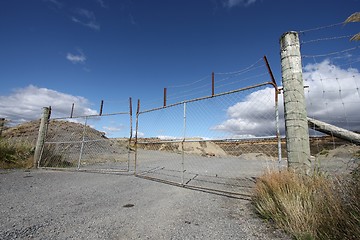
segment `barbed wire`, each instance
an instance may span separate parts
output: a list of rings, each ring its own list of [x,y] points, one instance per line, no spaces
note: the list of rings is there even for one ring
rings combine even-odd
[[[193,93],[187,94],[185,94],[180,96],[168,98],[168,100],[173,100],[177,99],[186,100],[186,97],[193,96],[198,96],[196,95],[200,96],[199,94],[205,93],[210,93],[210,91],[209,90],[211,85],[210,84],[208,85],[204,85],[203,87],[199,87],[203,89],[204,90],[200,91],[195,92],[189,91],[187,92],[191,92]],[[205,96],[206,94],[204,95],[202,96]],[[208,96],[210,94],[207,94]]]
[[[302,58],[306,58],[321,57],[325,57],[334,55],[343,53],[353,51],[360,48],[360,45],[352,48],[350,48],[334,52],[332,52],[324,54],[312,55],[302,55]]]
[[[231,76],[218,80],[215,82],[220,83],[228,80],[242,75],[243,74],[250,72],[250,71],[262,68],[266,67],[265,66],[265,64],[262,64],[262,65],[255,67],[251,69],[249,69],[246,71],[241,72],[234,74]],[[239,82],[242,81],[242,80],[237,81]],[[247,80],[248,79],[243,79],[243,80]]]
[[[240,80],[227,83],[220,85],[217,86],[217,89],[219,89],[225,86],[227,86],[231,85],[236,84],[242,81],[245,81],[257,78],[268,75],[269,74],[265,72],[265,73],[260,74],[256,75],[246,78]],[[221,82],[223,81],[218,81],[218,83]]]
[[[179,85],[168,86],[167,88],[175,88],[188,87],[196,84],[197,83],[201,82],[211,77],[211,76],[208,75],[200,79],[190,83]]]
[[[115,104],[123,106],[128,106],[129,102],[129,99],[125,100],[120,100],[106,99],[107,98],[103,99],[104,103],[105,105],[105,103],[110,104]]]
[[[351,35],[347,35],[334,37],[330,37],[322,38],[306,41],[302,41],[301,44],[305,44],[318,42],[322,41],[337,40],[346,38],[350,39],[353,35],[352,33]]]
[[[214,76],[221,75],[226,75],[226,77],[219,79],[215,79],[215,88],[218,90],[226,86],[233,85],[242,82],[257,78],[268,74],[264,64],[259,65],[260,62],[263,61],[263,58],[259,58],[256,62],[240,70],[229,72],[214,72]],[[211,93],[211,85],[210,81],[204,84],[198,85],[198,84],[210,79],[212,77],[209,75],[193,82],[180,85],[174,85],[166,88],[168,89],[177,88],[188,88],[181,91],[177,91],[174,93],[168,93],[167,98],[168,101],[172,101],[180,99],[183,100],[190,96],[198,96],[202,93]],[[264,68],[264,73],[248,76],[244,76],[243,78],[239,78],[241,76],[260,69]],[[224,83],[222,82],[226,82],[226,83],[218,85],[220,83]],[[238,78],[239,79],[233,80],[234,78]],[[227,82],[232,79],[233,81]]]
[[[254,63],[247,67],[241,70],[230,72],[224,72],[214,73],[218,75],[223,75],[236,74],[246,72],[251,69],[257,64],[261,61],[263,61],[263,58],[258,59],[255,63]]]
[[[338,23],[332,24],[318,27],[304,30],[298,31],[301,35],[302,34],[313,31],[321,30],[334,27],[341,25],[342,25],[346,22],[340,22]]]

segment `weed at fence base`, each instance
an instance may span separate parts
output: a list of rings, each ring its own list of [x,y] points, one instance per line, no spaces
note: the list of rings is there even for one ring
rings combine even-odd
[[[41,166],[44,167],[62,167],[60,168],[67,167],[73,167],[77,164],[73,163],[72,163],[63,159],[63,155],[56,153],[55,148],[50,146],[51,147],[45,147],[43,150],[43,151],[41,159]]]
[[[33,163],[33,147],[30,143],[23,141],[13,141],[10,139],[0,139],[0,169],[23,168],[31,168]]]
[[[257,212],[264,218],[273,221],[276,225],[290,233],[297,239],[356,239],[360,234],[360,204],[358,200],[360,196],[360,176],[359,178],[360,167],[358,166],[351,174],[343,178],[331,178],[319,173],[309,176],[300,175],[290,171],[274,172],[268,172],[258,179],[254,192],[253,203]]]

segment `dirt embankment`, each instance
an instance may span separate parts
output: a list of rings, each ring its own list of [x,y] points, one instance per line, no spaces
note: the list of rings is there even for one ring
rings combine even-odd
[[[127,153],[127,140],[119,139],[121,140],[111,139],[107,138],[104,133],[88,126],[84,127],[84,125],[80,123],[65,121],[51,120],[49,123],[45,140],[45,147],[43,151],[41,163],[45,166],[58,166],[59,164],[72,165],[79,159],[80,150],[83,148],[83,158],[88,158],[87,162],[93,162],[98,161],[99,158],[102,157],[101,161],[106,161],[107,155],[112,154],[114,155]],[[32,121],[9,128],[5,129],[2,134],[3,138],[12,143],[21,144],[21,143],[32,146],[34,148],[37,140],[39,129],[40,121]]]

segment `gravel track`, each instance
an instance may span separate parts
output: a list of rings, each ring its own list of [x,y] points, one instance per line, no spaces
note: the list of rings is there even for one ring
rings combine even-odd
[[[124,174],[120,175],[77,172],[34,170],[30,171],[0,171],[0,239],[264,239],[291,239],[279,230],[274,230],[269,224],[265,223],[254,214],[249,201],[231,198],[169,185],[147,180]]]

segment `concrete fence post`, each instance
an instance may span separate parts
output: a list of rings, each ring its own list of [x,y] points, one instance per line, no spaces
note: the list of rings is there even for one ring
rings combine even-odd
[[[39,163],[45,140],[48,122],[51,112],[51,108],[49,107],[44,107],[43,109],[43,113],[41,119],[38,135],[38,136],[35,149],[34,157],[33,168],[37,168]]]
[[[284,100],[285,127],[286,131],[286,139],[288,162],[289,169],[308,174],[311,168],[309,136],[306,107],[302,74],[302,68],[299,37],[297,32],[288,32],[283,34],[280,40],[281,52],[281,65]]]
[[[5,118],[0,118],[0,138],[2,135],[3,129],[5,124],[5,120],[6,122]]]

